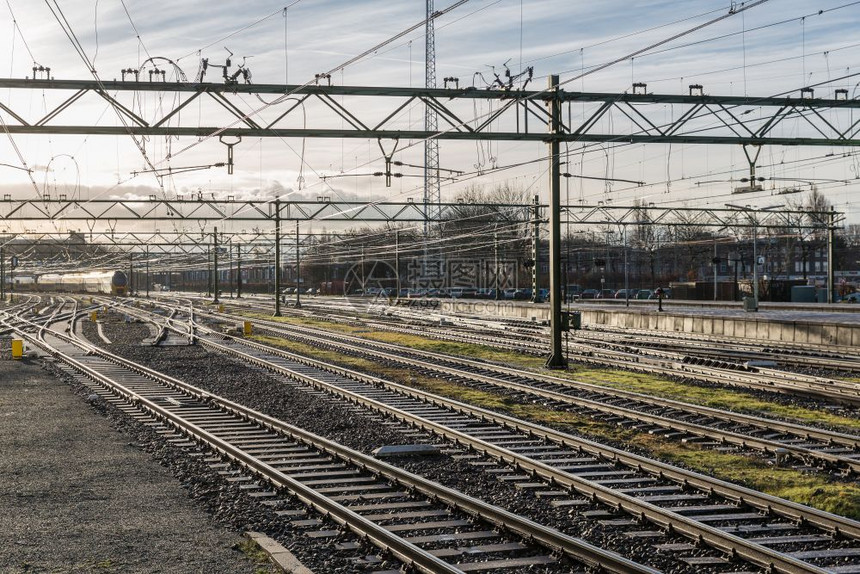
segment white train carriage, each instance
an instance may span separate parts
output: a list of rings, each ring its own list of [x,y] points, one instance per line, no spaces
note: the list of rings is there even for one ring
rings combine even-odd
[[[39,276],[34,286],[34,290],[53,292],[86,293],[95,293],[109,295],[123,296],[127,295],[128,282],[126,274],[121,271],[105,271],[103,272],[68,273],[60,274],[56,273],[46,274]]]

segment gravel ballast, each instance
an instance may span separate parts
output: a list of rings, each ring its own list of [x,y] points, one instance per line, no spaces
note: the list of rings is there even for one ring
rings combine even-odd
[[[377,418],[364,415],[337,399],[322,399],[255,369],[197,347],[178,347],[156,348],[122,344],[123,336],[108,327],[108,332],[115,344],[109,346],[111,351],[227,398],[241,403],[366,453],[382,445],[421,441],[404,435],[403,429],[382,424]],[[648,542],[627,537],[618,529],[601,525],[565,508],[557,508],[528,492],[497,480],[463,461],[454,460],[446,455],[416,461],[411,459],[390,460],[398,465],[446,485],[587,540],[594,545],[620,552],[666,572],[691,572],[690,567],[666,554],[656,553]]]

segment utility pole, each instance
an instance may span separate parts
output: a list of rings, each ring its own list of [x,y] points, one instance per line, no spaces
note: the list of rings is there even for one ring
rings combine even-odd
[[[400,265],[399,242],[399,230],[395,230],[395,263],[396,285],[396,289],[395,300],[400,298],[401,283],[400,272]]]
[[[494,231],[494,286],[495,284],[494,293],[494,298],[497,302],[500,299],[500,295],[499,291],[500,287],[500,274],[499,267],[498,244],[498,235],[497,231]]]
[[[133,269],[134,271],[133,262],[133,252],[129,252],[129,263],[128,286],[128,294],[130,295],[134,292],[133,285],[134,285],[133,280]]]
[[[561,213],[560,190],[561,186],[560,153],[560,145],[558,140],[554,139],[547,144],[550,159],[549,180],[549,213],[550,231],[549,252],[551,352],[545,366],[552,369],[566,369],[567,363],[562,351],[562,326],[561,271]],[[550,75],[548,79],[547,104],[549,108],[549,133],[553,135],[559,133],[561,128],[561,105],[558,95],[559,75]]]
[[[4,249],[0,246],[0,301],[5,302],[6,298],[6,289],[5,266],[5,253]]]
[[[218,249],[218,236],[217,227],[215,227],[213,234],[213,265],[214,269],[213,280],[213,289],[214,293],[213,304],[219,304],[219,292]]]
[[[713,268],[714,289],[713,292],[713,300],[717,302],[718,292],[718,276],[717,278],[718,269],[717,268],[720,262],[717,251],[717,241],[715,236],[714,243],[714,256],[712,260]]]
[[[831,305],[834,301],[834,280],[835,276],[834,253],[834,237],[835,215],[835,208],[831,205],[828,217],[827,248],[827,303]]]
[[[757,218],[757,214],[753,214],[753,229],[754,233],[753,244],[753,290],[754,310],[758,312],[759,296],[758,269],[757,242],[757,226],[758,222]]]
[[[532,272],[532,303],[541,303],[541,298],[539,293],[540,277],[540,267],[539,263],[540,247],[540,219],[539,194],[534,194],[533,221],[533,235],[532,258],[533,263]]]
[[[241,261],[241,256],[240,245],[237,244],[236,247],[237,269],[237,276],[236,283],[237,289],[236,294],[236,298],[241,298],[242,292],[242,284]]]
[[[363,295],[367,295],[366,291],[367,287],[366,288],[365,271],[365,247],[363,244],[361,247],[361,284],[363,292]]]
[[[280,264],[281,260],[280,253],[280,200],[276,198],[275,203],[275,261],[274,270],[275,310],[274,317],[281,317],[280,282]]]
[[[229,242],[231,245],[226,248],[227,252],[229,256],[228,265],[228,281],[229,285],[230,297],[232,299],[234,295],[234,290],[233,286],[234,282],[233,275],[233,258],[232,241],[232,237]]]
[[[149,247],[147,244],[145,251],[146,256],[145,267],[145,288],[146,298],[150,297],[149,289],[150,290],[149,262]]]
[[[207,298],[212,296],[212,284],[211,253],[211,247],[207,244]]]
[[[299,222],[297,219],[296,224],[296,297],[295,308],[301,308],[300,293],[301,276],[300,267],[300,231]]]
[[[625,300],[625,306],[629,308],[630,300],[629,275],[628,256],[627,231],[627,225],[622,226],[624,250],[624,278]]]

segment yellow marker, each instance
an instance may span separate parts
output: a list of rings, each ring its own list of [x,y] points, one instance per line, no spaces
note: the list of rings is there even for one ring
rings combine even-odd
[[[12,359],[19,360],[23,358],[24,344],[23,340],[14,339],[11,342]]]
[[[243,330],[244,336],[251,336],[252,334],[252,323],[249,321],[244,321],[243,326]]]
[[[96,322],[97,320],[98,315],[97,311],[92,311],[90,315],[90,318],[91,322]]]
[[[224,305],[222,304],[218,306],[218,312],[224,313]]]

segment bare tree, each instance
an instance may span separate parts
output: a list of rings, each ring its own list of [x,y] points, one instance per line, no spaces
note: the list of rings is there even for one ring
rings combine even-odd
[[[788,240],[787,257],[793,260],[795,254],[800,254],[802,277],[807,279],[810,258],[810,254],[816,249],[820,248],[827,243],[827,228],[829,224],[829,212],[831,205],[824,195],[814,187],[808,195],[798,202],[789,202],[789,208],[793,211],[802,211],[806,213],[788,217],[794,222],[794,228],[788,231],[796,238],[794,241]]]

